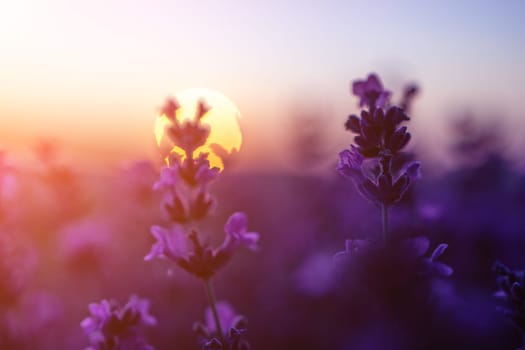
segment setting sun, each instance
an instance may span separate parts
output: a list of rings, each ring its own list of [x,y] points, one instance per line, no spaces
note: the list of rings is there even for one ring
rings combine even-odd
[[[212,166],[218,167],[222,170],[224,168],[223,159],[239,151],[242,143],[242,136],[239,124],[240,112],[233,102],[225,96],[215,91],[205,88],[192,88],[176,93],[175,98],[181,106],[176,113],[176,118],[181,123],[186,120],[191,120],[194,118],[197,106],[199,100],[203,100],[210,109],[205,114],[202,119],[202,123],[210,127],[210,134],[206,143],[195,151],[197,154],[203,152],[209,153],[208,158]],[[162,149],[167,147],[172,151],[184,157],[184,153],[179,147],[173,147],[169,139],[166,134],[166,126],[171,123],[163,113],[157,117],[154,129],[157,145]]]

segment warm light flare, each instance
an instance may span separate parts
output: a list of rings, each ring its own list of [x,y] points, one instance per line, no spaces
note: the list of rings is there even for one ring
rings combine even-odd
[[[239,151],[242,143],[242,136],[239,124],[240,114],[239,110],[231,100],[225,96],[215,91],[205,88],[192,88],[176,93],[175,98],[181,106],[176,113],[176,118],[178,122],[182,124],[185,120],[193,120],[195,116],[197,105],[199,100],[203,100],[210,109],[206,113],[201,120],[203,124],[210,126],[210,134],[206,144],[198,148],[195,152],[196,156],[200,153],[209,153],[208,158],[212,167],[217,167],[222,170],[224,167],[224,158],[229,156]],[[165,115],[161,115],[156,118],[154,132],[157,144],[162,150],[169,151],[177,154],[184,158],[184,151],[176,146],[174,147],[166,132],[167,128],[171,123]],[[166,156],[165,161],[170,158]]]

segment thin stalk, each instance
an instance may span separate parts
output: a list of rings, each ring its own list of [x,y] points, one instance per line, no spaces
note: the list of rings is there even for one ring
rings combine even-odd
[[[388,237],[388,206],[384,204],[381,205],[382,226],[382,240],[384,245],[386,246]]]
[[[216,327],[219,339],[223,342],[223,335],[219,317],[217,309],[217,304],[215,296],[212,285],[210,279],[205,279],[204,282],[206,289],[208,299],[212,312]]]

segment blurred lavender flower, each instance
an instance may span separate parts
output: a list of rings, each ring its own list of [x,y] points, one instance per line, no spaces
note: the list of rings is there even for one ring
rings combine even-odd
[[[94,350],[153,350],[153,347],[147,343],[140,333],[141,326],[154,326],[157,320],[149,314],[149,301],[132,295],[126,305],[120,308],[115,301],[111,301],[103,300],[99,303],[93,303],[89,305],[90,316],[86,318],[81,322],[81,326],[84,332],[89,338],[91,346],[85,349]]]
[[[104,261],[108,258],[114,243],[111,238],[111,228],[109,223],[105,222],[104,218],[88,217],[71,223],[63,228],[60,232],[60,237],[59,248],[63,260],[71,267],[83,270],[96,270],[103,265]]]
[[[342,262],[352,258],[357,254],[359,254],[371,247],[370,246],[370,242],[366,240],[360,239],[347,239],[345,242],[345,250],[339,252],[335,254],[333,258],[336,263]]]
[[[325,295],[333,288],[336,281],[336,270],[334,264],[334,259],[330,254],[314,253],[307,257],[303,262],[299,268],[295,271],[294,275],[295,285],[302,294],[319,297]]]
[[[35,253],[27,242],[21,242],[11,235],[6,232],[1,232],[0,237],[0,274],[2,277],[0,280],[0,308],[8,308],[18,303],[23,296],[25,290],[29,285],[31,276],[37,262],[37,258]]]
[[[422,236],[417,237],[405,240],[402,247],[406,252],[406,254],[416,256],[414,257],[422,258],[422,265],[420,273],[423,274],[438,277],[449,277],[453,272],[453,268],[437,260],[445,251],[448,247],[448,245],[444,243],[439,244],[431,253],[430,257],[424,257],[430,246],[429,238]]]
[[[194,329],[202,338],[202,350],[247,350],[250,348],[249,343],[242,337],[246,332],[246,320],[243,316],[236,314],[231,305],[225,302],[218,302],[216,306],[219,320],[223,328],[223,334],[219,335],[214,319],[212,308],[207,308],[205,312],[205,325],[198,322],[194,323]]]
[[[22,343],[29,337],[42,336],[40,333],[48,326],[59,318],[63,313],[63,306],[61,301],[54,295],[43,292],[31,292],[21,295],[18,305],[5,311],[6,325],[10,335],[14,339],[18,339]]]
[[[512,270],[501,262],[498,261],[493,264],[493,270],[497,275],[496,281],[500,289],[494,295],[505,302],[505,306],[500,309],[506,317],[510,319],[522,334],[524,341],[522,347],[516,350],[525,349],[525,272]]]
[[[6,153],[0,149],[0,203],[4,200],[13,198],[16,192],[17,188],[17,180],[14,174],[15,170],[13,166],[6,161]]]
[[[449,266],[437,260],[447,249],[448,245],[443,243],[438,245],[433,251],[429,257],[425,257],[430,247],[430,242],[428,238],[423,236],[406,239],[399,242],[388,249],[392,255],[402,257],[403,260],[413,261],[417,261],[417,274],[433,277],[448,277],[453,274],[453,269]],[[382,252],[376,247],[371,245],[369,241],[361,239],[348,239],[345,243],[345,250],[334,254],[334,262],[339,263],[346,263],[351,262],[353,258],[359,258],[363,252],[377,251]]]

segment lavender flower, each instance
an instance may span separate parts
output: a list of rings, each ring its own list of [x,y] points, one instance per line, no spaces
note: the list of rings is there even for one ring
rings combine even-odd
[[[339,161],[337,169],[342,175],[351,179],[361,195],[381,208],[383,244],[387,242],[388,235],[388,207],[400,200],[412,181],[418,177],[420,164],[416,162],[405,163],[400,170],[396,170],[393,165],[395,161],[404,159],[401,152],[408,143],[411,137],[406,126],[401,126],[402,122],[410,120],[403,109],[394,106],[386,107],[390,92],[384,90],[379,78],[374,74],[370,74],[366,81],[357,81],[353,83],[353,93],[360,98],[360,106],[367,106],[368,110],[361,111],[361,117],[350,115],[345,125],[346,129],[356,134],[354,138],[355,145],[351,145],[349,150],[345,150],[339,153]],[[372,167],[365,166],[365,160],[372,159]]]
[[[127,304],[120,308],[115,301],[102,300],[100,303],[93,303],[89,305],[90,316],[86,318],[81,322],[81,326],[85,334],[88,336],[91,346],[85,349],[94,350],[153,350],[153,347],[147,343],[140,333],[140,328],[144,326],[154,326],[157,320],[149,314],[149,301],[132,295]]]
[[[439,244],[431,253],[430,257],[424,257],[430,246],[429,238],[422,236],[404,240],[402,248],[406,253],[407,255],[411,255],[418,258],[422,258],[422,265],[419,273],[437,277],[449,277],[453,272],[453,268],[441,262],[437,261],[438,258],[442,256],[445,251],[448,247],[448,245],[444,243]]]
[[[496,292],[495,296],[505,301],[505,306],[500,308],[501,312],[512,321],[522,334],[524,341],[523,346],[517,350],[525,349],[525,271],[514,271],[499,261],[494,263],[493,270],[497,275],[497,283],[500,289]]]
[[[249,343],[242,337],[246,332],[246,320],[243,316],[236,314],[231,305],[225,302],[218,302],[216,306],[218,316],[220,323],[223,327],[223,334],[218,334],[218,330],[216,326],[212,309],[208,308],[205,312],[205,325],[198,322],[194,324],[194,330],[201,336],[202,349],[207,350],[247,350],[250,348]]]
[[[170,224],[167,228],[156,225],[151,228],[151,232],[156,240],[145,260],[156,258],[168,258],[186,271],[202,280],[205,285],[211,311],[207,312],[207,326],[203,328],[207,336],[203,345],[203,349],[247,349],[247,343],[240,338],[244,331],[232,326],[229,320],[224,319],[225,315],[232,315],[225,306],[216,303],[211,281],[216,272],[226,264],[241,246],[256,250],[259,237],[259,233],[247,231],[247,216],[240,212],[233,213],[226,223],[224,229],[227,234],[222,244],[217,247],[212,246],[203,239],[203,233],[197,230],[195,223],[208,217],[213,211],[217,200],[208,191],[208,184],[217,178],[220,169],[211,167],[207,153],[201,153],[195,157],[196,149],[205,144],[210,133],[209,127],[200,122],[210,108],[201,99],[198,103],[194,119],[180,123],[176,116],[179,105],[175,100],[168,100],[161,112],[171,123],[166,129],[174,147],[184,150],[183,157],[173,152],[167,156],[168,166],[162,169],[160,180],[154,184],[154,190],[162,193],[161,207]],[[209,314],[213,315],[214,327],[212,323]],[[216,333],[212,339],[210,333]],[[228,332],[223,333],[222,328]]]
[[[347,239],[345,242],[345,250],[339,252],[334,255],[334,262],[339,262],[346,261],[366,250],[370,247],[370,242],[366,240],[360,239]]]

